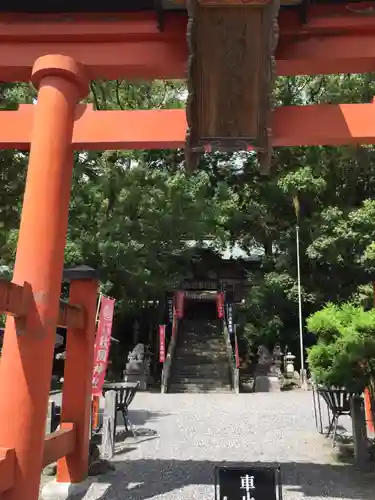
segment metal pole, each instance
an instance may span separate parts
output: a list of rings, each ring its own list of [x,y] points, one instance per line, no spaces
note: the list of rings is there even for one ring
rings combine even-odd
[[[95,325],[97,326],[99,316],[101,305],[101,303],[103,295],[104,294],[100,293],[99,296],[97,304],[96,314],[95,319]]]
[[[299,227],[300,226],[296,225],[296,242],[297,264],[297,275],[298,297],[299,323],[300,350],[301,372],[301,383],[303,388],[306,388],[306,379],[304,359],[304,349],[303,334],[302,311],[302,301],[301,288],[300,265],[300,259],[299,236]]]

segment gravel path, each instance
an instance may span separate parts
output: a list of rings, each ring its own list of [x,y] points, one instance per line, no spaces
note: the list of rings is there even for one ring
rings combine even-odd
[[[130,416],[134,426],[140,430],[141,435],[136,441],[131,437],[119,443],[115,458],[116,472],[102,476],[99,484],[93,484],[84,500],[110,500],[214,500],[213,466],[225,462],[233,463],[259,462],[265,464],[275,462],[281,462],[284,487],[284,500],[337,500],[373,500],[375,496],[375,475],[371,473],[364,474],[356,471],[354,467],[334,463],[329,442],[316,432],[312,404],[312,392],[294,392],[230,395],[224,394],[172,394],[166,395],[138,393],[132,405]]]

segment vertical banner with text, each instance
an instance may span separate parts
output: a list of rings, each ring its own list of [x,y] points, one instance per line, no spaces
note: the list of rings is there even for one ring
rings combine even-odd
[[[238,342],[237,335],[236,331],[234,332],[235,338],[235,354],[236,368],[239,368],[240,366],[239,350],[238,346]]]
[[[94,351],[94,358],[92,382],[92,395],[97,396],[101,395],[107,369],[109,351],[111,339],[111,335],[114,311],[115,300],[114,299],[102,296],[100,308],[99,318]]]
[[[231,336],[232,336],[234,332],[233,313],[233,304],[231,303],[230,302],[227,306],[227,321],[228,331],[230,335]]]
[[[179,319],[183,318],[184,314],[184,306],[185,292],[183,291],[177,291],[175,297],[176,297],[176,301],[175,305],[176,315]]]
[[[224,293],[222,292],[218,292],[216,296],[217,311],[218,317],[218,318],[222,319],[224,316]]]
[[[160,344],[159,353],[159,357],[160,363],[164,363],[165,361],[165,329],[166,331],[165,325],[160,325],[159,328],[159,340]]]
[[[177,315],[175,307],[173,310],[173,314],[172,331],[172,339],[175,336],[177,328],[178,322]]]
[[[168,295],[167,298],[167,321],[169,325],[173,324],[174,306],[173,295]]]

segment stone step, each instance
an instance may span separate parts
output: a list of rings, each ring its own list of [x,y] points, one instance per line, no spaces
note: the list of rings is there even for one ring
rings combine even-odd
[[[176,353],[181,351],[182,352],[188,351],[200,353],[210,353],[218,351],[221,352],[227,352],[227,349],[223,346],[212,346],[212,348],[209,344],[205,344],[203,345],[193,345],[181,346],[177,346],[175,351]]]
[[[210,363],[201,363],[199,359],[198,361],[195,357],[190,363],[180,359],[178,363],[175,359],[172,365],[172,369],[195,369],[204,371],[213,370],[221,371],[228,368],[229,364],[227,357],[222,360],[214,362],[211,361]]]
[[[178,337],[178,342],[185,341],[191,342],[204,341],[224,341],[224,337],[223,339],[222,336],[218,335],[208,335],[200,334],[198,335],[182,335]]]
[[[198,387],[193,384],[171,384],[168,392],[171,393],[190,393],[188,392],[195,393],[233,393],[231,386],[221,387]]]
[[[221,344],[225,345],[225,340],[221,338],[213,337],[198,337],[186,338],[187,337],[178,339],[177,344],[178,345],[184,344],[185,345],[192,345],[201,343],[202,344],[212,343],[213,344]]]
[[[223,337],[223,335],[220,331],[214,330],[207,331],[202,330],[198,330],[198,331],[191,332],[193,331],[185,332],[180,332],[179,337],[182,338],[180,337],[186,338],[184,337],[193,338],[206,337],[219,338]]]
[[[225,376],[205,375],[196,374],[192,376],[183,376],[172,374],[171,381],[172,383],[179,382],[188,382],[200,384],[213,385],[223,385],[230,384],[230,377],[228,372]]]
[[[188,336],[190,337],[181,337],[178,339],[178,343],[192,343],[201,342],[206,343],[204,342],[221,343],[225,344],[225,339],[221,337],[201,336],[192,337]]]
[[[216,350],[227,351],[226,347],[223,344],[219,345],[212,345],[209,343],[201,343],[197,344],[191,343],[190,344],[182,345],[181,344],[176,346],[176,351],[180,351],[189,350],[211,352],[211,351]]]
[[[221,337],[215,336],[206,336],[198,335],[196,336],[187,336],[181,337],[178,339],[178,343],[183,342],[219,342],[224,343],[225,339],[220,336]]]
[[[214,334],[221,334],[221,328],[215,325],[216,326],[197,325],[199,326],[197,326],[193,328],[186,328],[186,327],[180,330],[181,335],[182,334],[199,334],[203,333]]]
[[[213,354],[209,354],[205,356],[189,355],[181,356],[183,355],[178,355],[174,357],[173,362],[175,366],[182,365],[189,365],[189,366],[193,365],[208,364],[213,365],[225,363],[228,363],[228,355],[214,356]]]
[[[229,366],[221,368],[217,368],[213,365],[205,364],[207,365],[176,365],[172,366],[171,373],[176,375],[188,373],[186,374],[192,374],[195,376],[209,377],[212,373],[215,376],[219,375],[223,375],[227,376],[231,371]]]
[[[201,325],[205,326],[210,325],[217,326],[219,323],[218,319],[212,320],[214,319],[204,318],[185,319],[183,321],[183,326],[186,327],[194,327],[197,325]]]
[[[177,347],[176,352],[190,352],[199,354],[200,353],[214,353],[216,352],[221,353],[228,352],[226,348],[222,346],[212,346],[212,347],[208,345],[197,346],[193,346],[189,345],[191,346],[181,346]]]
[[[195,355],[195,354],[199,355],[222,354],[227,353],[227,349],[224,348],[219,346],[210,347],[206,346],[196,346],[178,347],[175,352],[176,354],[179,353],[187,353]]]
[[[228,364],[223,364],[219,366],[215,365],[205,364],[207,365],[178,365],[172,366],[172,373],[178,374],[191,373],[201,374],[205,376],[211,374],[227,374],[230,369]]]
[[[229,377],[223,378],[211,378],[213,377],[208,378],[186,377],[174,377],[170,380],[172,384],[179,384],[183,385],[190,384],[196,385],[200,387],[213,387],[217,388],[226,387],[230,387],[230,382]]]
[[[175,358],[173,361],[173,365],[176,369],[176,367],[186,367],[193,368],[201,366],[210,366],[214,368],[218,365],[228,364],[228,359],[223,357],[224,358],[217,358],[215,359],[207,357],[208,358],[188,358]]]
[[[193,376],[191,377],[181,377],[171,376],[171,384],[194,384],[202,386],[212,387],[210,386],[219,387],[231,385],[231,381],[229,376],[225,377],[212,377],[214,376],[206,377]]]
[[[208,373],[196,372],[179,372],[172,371],[171,376],[171,381],[184,380],[202,380],[200,381],[210,380],[225,381],[227,384],[230,380],[230,373],[228,369],[226,372],[222,373],[206,372]]]
[[[223,351],[203,351],[183,350],[185,351],[178,350],[175,354],[175,359],[192,359],[196,358],[198,361],[205,358],[213,360],[217,360],[222,359],[223,361],[228,360],[228,356],[226,351],[222,350]]]
[[[202,337],[198,338],[199,337],[195,338],[182,338],[178,339],[177,345],[181,345],[182,344],[187,345],[202,344],[206,344],[210,343],[215,344],[220,344],[225,345],[225,343],[224,339],[218,338],[206,338]]]
[[[221,328],[217,325],[210,325],[200,324],[202,325],[197,325],[194,327],[186,327],[186,326],[179,331],[182,333],[192,333],[194,334],[202,332],[221,332]]]

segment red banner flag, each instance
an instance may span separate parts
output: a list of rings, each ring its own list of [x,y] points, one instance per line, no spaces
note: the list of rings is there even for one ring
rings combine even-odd
[[[218,318],[222,319],[224,316],[224,293],[222,292],[218,292],[216,297],[217,309]]]
[[[185,293],[182,291],[177,291],[176,294],[176,315],[179,319],[183,318],[184,314],[184,303]]]
[[[166,328],[165,325],[160,325],[159,328],[159,334],[160,348],[159,353],[160,363],[164,363],[165,361],[165,332]]]
[[[102,296],[100,310],[98,327],[96,337],[94,352],[94,361],[92,383],[92,395],[97,396],[102,395],[102,389],[104,382],[107,369],[109,351],[111,339],[112,324],[113,320],[115,300],[107,297]]]
[[[239,368],[240,366],[239,351],[238,346],[237,335],[235,331],[235,352],[236,368]]]
[[[173,316],[172,331],[172,336],[173,338],[176,332],[177,324],[177,317],[175,309],[174,310]]]

